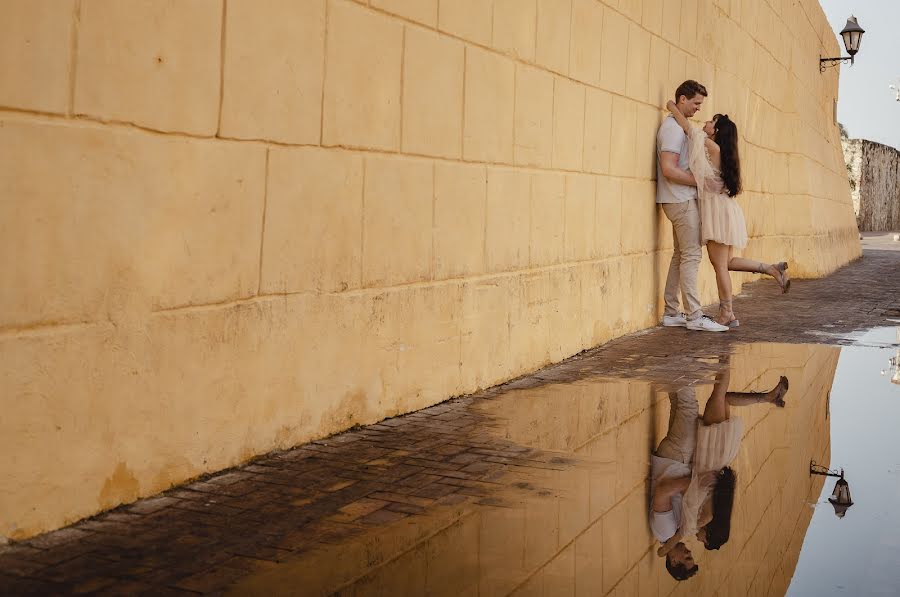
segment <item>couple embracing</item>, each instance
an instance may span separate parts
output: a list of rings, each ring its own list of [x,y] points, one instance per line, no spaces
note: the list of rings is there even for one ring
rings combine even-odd
[[[732,309],[732,290],[729,270],[766,274],[778,281],[783,294],[790,289],[787,262],[770,264],[734,256],[734,248],[741,249],[747,245],[746,225],[741,208],[734,198],[742,191],[737,127],[727,114],[717,114],[701,128],[693,126],[688,119],[698,112],[708,94],[704,85],[689,79],[676,88],[675,101],[669,101],[666,107],[671,113],[660,126],[657,136],[657,200],[673,227],[674,250],[665,286],[665,308],[663,323],[665,327],[684,326],[691,330],[721,332],[740,325]],[[697,281],[702,245],[706,245],[709,258],[715,272],[719,298],[719,310],[714,319],[704,315],[701,308]],[[682,295],[684,313],[679,307],[679,288]]]

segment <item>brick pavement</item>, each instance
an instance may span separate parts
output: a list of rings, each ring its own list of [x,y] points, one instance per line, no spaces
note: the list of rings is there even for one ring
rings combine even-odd
[[[900,253],[873,242],[862,259],[823,280],[796,280],[789,295],[780,295],[775,284],[765,280],[748,285],[734,304],[743,326],[726,334],[699,334],[680,329],[655,329],[625,337],[499,387],[289,450],[264,456],[244,466],[216,474],[37,538],[0,548],[0,595],[92,593],[169,595],[223,592],[243,579],[360,537],[367,537],[398,520],[426,520],[446,525],[462,515],[470,504],[499,502],[504,489],[537,491],[526,479],[529,471],[558,470],[570,465],[563,457],[503,441],[494,431],[491,418],[471,406],[479,400],[490,400],[513,389],[597,377],[634,378],[666,383],[690,383],[707,378],[719,368],[717,356],[728,352],[734,343],[755,342],[845,343],[854,332],[900,319]]]

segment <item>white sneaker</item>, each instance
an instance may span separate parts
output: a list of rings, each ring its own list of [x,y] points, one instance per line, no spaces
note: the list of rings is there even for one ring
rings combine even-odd
[[[705,315],[704,315],[696,319],[687,321],[686,324],[687,329],[692,330],[715,332],[724,332],[730,330],[727,326],[719,324],[712,319]]]
[[[685,313],[680,313],[674,316],[664,315],[662,322],[663,327],[682,327],[686,326],[687,320]]]

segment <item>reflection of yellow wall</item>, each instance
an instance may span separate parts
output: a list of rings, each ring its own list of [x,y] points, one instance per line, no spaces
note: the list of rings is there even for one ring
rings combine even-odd
[[[730,540],[720,551],[707,552],[693,539],[688,540],[702,569],[690,582],[677,583],[667,574],[648,527],[649,453],[666,433],[670,405],[665,393],[655,393],[647,382],[587,380],[571,383],[556,383],[512,391],[482,403],[501,437],[541,451],[529,458],[564,456],[575,462],[552,469],[512,467],[489,495],[494,504],[432,510],[389,527],[375,530],[272,571],[247,578],[232,589],[234,594],[282,593],[301,586],[309,594],[329,595],[340,587],[352,595],[506,595],[555,597],[559,595],[733,595],[784,593],[791,578],[824,477],[808,476],[809,460],[829,463],[830,439],[825,403],[833,380],[839,348],[796,345],[757,345],[738,348],[732,359],[731,391],[765,391],[786,374],[791,385],[783,411],[766,404],[732,408],[732,414],[745,418],[745,434],[734,467],[739,477]],[[712,387],[700,386],[697,393],[701,411]],[[527,482],[523,490],[512,485]]]
[[[0,536],[25,537],[250,457],[497,383],[656,321],[672,234],[654,205],[654,135],[662,102],[688,75],[706,82],[712,94],[703,115],[725,110],[742,126],[746,193],[740,198],[752,239],[746,253],[765,260],[788,258],[796,275],[822,276],[860,254],[832,111],[838,72],[818,73],[817,58],[839,50],[817,2],[732,3],[708,0],[626,2],[521,0],[307,0],[196,0],[6,0],[0,3],[0,253],[8,257],[0,271],[0,448],[3,452]],[[716,298],[711,270],[705,264],[701,284],[705,301]]]

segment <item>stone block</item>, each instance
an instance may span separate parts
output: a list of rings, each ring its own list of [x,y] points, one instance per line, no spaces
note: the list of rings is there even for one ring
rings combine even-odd
[[[587,528],[585,532],[576,538],[574,543],[575,555],[575,595],[581,596],[586,595],[602,595],[602,565],[603,529],[601,521],[595,521]]]
[[[573,78],[592,85],[599,84],[602,56],[602,37],[598,34],[603,30],[604,6],[594,0],[572,0],[572,18],[569,63],[569,75]]]
[[[531,221],[531,266],[537,267],[561,263],[564,248],[565,206],[565,175],[553,172],[540,172],[534,174],[532,184]]]
[[[687,55],[681,50],[671,45],[670,49],[669,64],[668,88],[672,90],[671,93],[674,97],[674,92],[681,83],[691,77],[693,73],[686,73],[686,63]],[[721,95],[721,89],[717,88],[717,89]]]
[[[596,224],[596,181],[594,176],[583,174],[571,174],[566,177],[565,218],[564,251],[564,261],[571,262],[587,260],[595,254]]]
[[[533,62],[535,57],[536,21],[537,0],[494,0],[493,13],[493,37],[492,46],[500,51],[529,62]]]
[[[453,158],[459,158],[462,153],[463,86],[464,72],[464,47],[462,43],[430,31],[407,27],[404,52],[402,150],[406,152]]]
[[[622,232],[623,228],[622,215],[622,203],[623,195],[621,179],[605,176],[599,176],[596,183],[596,256],[602,258],[618,256],[622,254]]]
[[[635,169],[635,145],[637,104],[631,100],[618,96],[614,96],[612,104],[612,125],[610,147],[615,149],[611,150],[609,171],[611,175],[628,177],[633,176]]]
[[[470,392],[487,387],[509,376],[509,303],[514,287],[509,278],[504,277],[468,284],[464,287],[462,333],[462,381],[463,391]]]
[[[3,17],[0,21],[0,106],[11,108],[44,112],[65,113],[69,109],[70,79],[69,67],[71,62],[72,36],[76,5],[75,0],[6,0],[2,5]]]
[[[487,174],[487,211],[485,247],[485,264],[488,272],[512,271],[527,268],[529,261],[530,216],[531,204],[531,176],[525,171],[516,169],[496,168],[489,168]]]
[[[609,169],[610,154],[611,150],[610,144],[612,123],[612,96],[607,92],[587,87],[585,99],[584,150],[583,170],[595,173],[607,173]]]
[[[423,24],[433,28],[437,26],[438,12],[438,0],[371,0],[371,6],[384,10],[391,13]]]
[[[226,14],[225,49],[220,135],[248,139],[264,139],[296,144],[318,144],[320,140],[323,74],[325,49],[325,0],[316,0],[298,3],[291,0],[276,0],[262,4],[249,0],[237,0],[229,2]]]
[[[460,367],[463,292],[462,286],[456,283],[441,284],[391,290],[380,295],[373,310],[373,341],[377,343],[376,355],[393,356],[392,361],[381,361],[380,365],[384,388],[384,400],[389,413],[404,413],[430,406],[446,398],[460,393],[461,374]],[[409,375],[412,370],[418,374]]]
[[[628,42],[630,23],[626,18],[617,12],[610,10],[605,11],[601,37],[602,53],[600,75],[600,86],[607,90],[623,95],[626,89],[627,65],[627,56],[623,56],[628,50]]]
[[[643,11],[643,2],[646,0],[617,0],[617,2],[612,2],[613,5],[617,5],[618,10],[634,23],[640,24],[642,19]]]
[[[623,181],[622,206],[622,238],[623,254],[641,253],[654,250],[658,231],[657,207],[655,201],[655,186],[652,181],[642,181],[632,179]]]
[[[440,30],[483,46],[490,46],[492,40],[493,2],[481,0],[454,0],[439,2],[438,26]]]
[[[170,0],[161,2],[147,0],[125,3],[115,0],[82,0],[81,5],[73,112],[105,120],[126,121],[157,130],[211,136],[218,130],[221,74],[222,0],[199,0],[189,3]]]
[[[517,65],[514,128],[515,143],[514,150],[514,159],[516,164],[533,166],[550,167],[553,148],[554,88],[554,77],[545,71],[521,64]]]
[[[467,160],[501,163],[512,163],[513,154],[514,107],[515,97],[515,64],[507,58],[473,47],[467,47],[466,55],[463,157]]]
[[[609,593],[613,588],[624,576],[631,564],[627,560],[628,528],[628,521],[626,513],[627,502],[621,501],[602,517],[603,535],[603,594]],[[624,459],[625,454],[619,454],[617,458]]]
[[[662,108],[671,97],[674,101],[675,88],[669,89],[669,44],[660,38],[651,36],[649,71],[648,98],[649,102]]]
[[[438,162],[435,167],[434,227],[434,279],[441,279],[471,276],[481,274],[484,268],[487,179],[485,166]]]
[[[562,78],[556,78],[554,82],[552,167],[556,169],[573,170],[580,170],[583,166],[583,153],[585,106],[585,88],[581,85]]]
[[[395,19],[371,11],[356,4],[335,0],[329,0],[322,141],[324,145],[338,145],[397,151],[400,147],[401,95],[401,76],[403,25]]]
[[[378,286],[390,286],[432,279],[433,173],[433,162],[418,159],[383,157],[371,155],[366,157],[365,166],[363,238],[363,285],[367,287]]]
[[[625,89],[626,95],[637,101],[644,102],[648,101],[650,57],[651,34],[633,22],[630,26],[628,41],[626,82]]]
[[[662,35],[663,39],[676,46],[680,45],[681,16],[682,0],[672,0],[674,1],[664,0],[662,10]]]
[[[658,36],[662,34],[663,4],[665,0],[643,0],[641,24],[649,31]]]
[[[361,284],[362,248],[363,160],[361,155],[344,151],[313,148],[276,148],[270,148],[267,186],[265,234],[263,241],[261,293],[331,292],[359,288]]]
[[[142,317],[150,310],[247,298],[257,291],[264,188],[265,150],[261,147],[149,134],[133,130],[80,124],[41,123],[10,119],[0,125],[0,185],[11,200],[0,204],[0,222],[4,222],[0,245],[3,254],[21,256],[3,268],[0,280],[1,325],[14,326]]]
[[[550,70],[565,75],[569,72],[571,26],[572,8],[572,0],[537,0],[537,7],[536,62]]]
[[[634,145],[635,151],[635,168],[633,175],[642,179],[655,179],[657,174],[656,167],[657,160],[656,145],[656,135],[662,120],[662,116],[658,108],[637,103],[636,110],[636,129]]]
[[[697,50],[698,20],[698,0],[681,0],[681,7],[679,12],[681,16],[680,31],[680,47],[690,54],[695,54]]]
[[[549,285],[549,276],[547,271],[523,274],[517,278],[518,288],[510,303],[510,358],[512,374],[514,375],[540,367],[550,362],[550,335],[548,309],[552,302]]]

